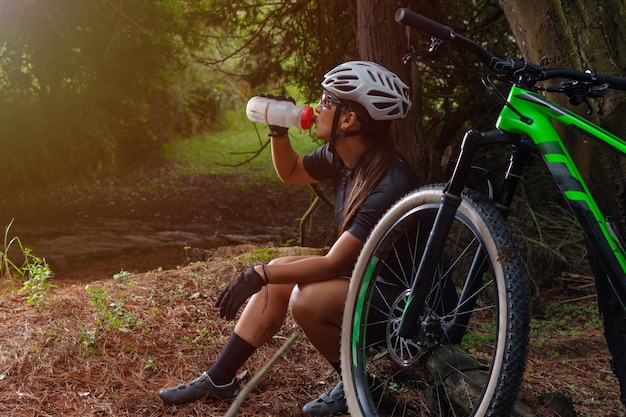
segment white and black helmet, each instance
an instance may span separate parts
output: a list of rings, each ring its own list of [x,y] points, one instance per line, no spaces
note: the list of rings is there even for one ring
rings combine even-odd
[[[350,61],[339,65],[325,74],[324,79],[321,84],[324,89],[331,93],[338,99],[356,102],[365,108],[371,118],[378,121],[400,119],[407,115],[411,107],[411,102],[409,97],[408,86],[395,74],[378,64],[367,61]]]

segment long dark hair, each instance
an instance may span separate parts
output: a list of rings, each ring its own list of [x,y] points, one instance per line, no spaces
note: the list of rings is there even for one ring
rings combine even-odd
[[[366,142],[368,146],[366,150],[351,173],[354,178],[353,186],[349,196],[343,208],[340,225],[338,231],[340,236],[347,229],[365,200],[374,190],[378,185],[388,170],[397,154],[390,131],[390,122],[387,121],[381,122],[366,120],[361,136]],[[364,119],[358,114],[361,112],[356,112],[360,119]]]

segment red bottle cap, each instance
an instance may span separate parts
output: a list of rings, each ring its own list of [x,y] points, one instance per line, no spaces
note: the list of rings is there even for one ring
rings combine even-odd
[[[302,129],[310,129],[313,123],[314,119],[314,110],[312,107],[308,106],[304,106],[303,111],[302,109],[301,116],[300,125]]]

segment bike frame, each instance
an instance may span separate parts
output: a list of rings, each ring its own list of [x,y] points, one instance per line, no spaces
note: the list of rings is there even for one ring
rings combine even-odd
[[[411,318],[418,317],[423,307],[428,290],[431,286],[438,257],[431,255],[441,253],[457,208],[460,204],[462,191],[471,169],[475,154],[483,147],[498,143],[510,144],[512,149],[510,163],[500,190],[493,201],[505,217],[508,213],[515,191],[529,158],[533,144],[537,147],[570,208],[579,222],[588,241],[589,247],[600,261],[604,272],[622,304],[626,304],[626,260],[621,240],[610,226],[609,221],[602,213],[565,146],[557,130],[557,125],[572,126],[596,141],[605,144],[622,155],[626,155],[626,142],[574,113],[552,102],[535,92],[513,85],[496,123],[496,129],[488,132],[468,131],[462,142],[461,151],[451,178],[442,196],[441,204],[425,249],[400,325],[399,333],[402,337],[411,338],[416,334],[419,322]],[[454,337],[462,337],[462,328],[467,315],[459,312],[453,323]],[[472,275],[478,279],[487,267],[476,261],[477,268]],[[470,297],[471,291],[464,290],[460,297]]]
[[[509,106],[504,107],[495,126],[508,132],[529,137],[537,147],[570,208],[577,219],[592,249],[602,262],[604,272],[608,275],[614,288],[619,289],[618,294],[623,301],[626,290],[626,260],[622,242],[601,211],[565,146],[557,130],[557,125],[571,126],[584,133],[590,138],[608,146],[622,155],[626,155],[626,141],[597,126],[589,121],[533,92],[513,85],[508,98]],[[511,107],[533,120],[529,123],[524,123]]]

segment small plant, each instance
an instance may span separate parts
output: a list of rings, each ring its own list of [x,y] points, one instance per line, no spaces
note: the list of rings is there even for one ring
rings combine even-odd
[[[9,239],[9,231],[13,221],[13,219],[5,228],[2,252],[0,250],[0,279],[7,284],[0,295],[4,295],[8,291],[12,291],[15,287],[15,279],[21,282],[20,288],[19,292],[27,294],[27,301],[33,304],[36,309],[40,308],[45,300],[49,289],[53,287],[48,280],[54,276],[54,274],[44,258],[34,256],[29,248],[24,247],[20,239],[16,236]],[[15,245],[24,260],[20,266],[10,259],[8,253]]]
[[[125,278],[132,275],[132,273],[128,271],[126,271],[122,269],[119,273],[114,274],[113,277],[115,279],[120,279]]]
[[[191,261],[191,252],[192,248],[190,245],[186,245],[183,247],[184,253],[184,260],[186,263],[190,263]]]
[[[24,253],[26,260],[21,269],[25,280],[19,292],[27,294],[27,301],[33,304],[36,309],[40,308],[46,299],[49,289],[55,287],[47,281],[54,276],[54,274],[44,259],[32,255],[30,249],[25,248]]]
[[[128,330],[140,324],[140,321],[129,312],[124,309],[124,305],[122,301],[114,302],[110,302],[107,291],[104,289],[94,287],[87,285],[86,290],[90,297],[92,304],[96,310],[97,316],[94,320],[95,324],[101,327],[104,331],[115,330]]]
[[[0,250],[0,278],[7,283],[6,287],[3,292],[3,294],[7,291],[13,289],[15,275],[24,276],[21,270],[9,257],[8,252],[14,245],[18,245],[21,250],[24,251],[22,245],[18,237],[9,238],[9,231],[13,221],[12,219],[11,222],[5,228],[2,252]]]
[[[96,340],[97,342],[95,331],[91,331],[80,328],[82,329],[77,333],[76,338],[80,346],[81,350],[85,355],[96,356],[100,356],[101,352],[97,345]]]
[[[154,368],[155,366],[154,360],[152,357],[148,356],[146,356],[145,359],[144,370],[149,370]]]

